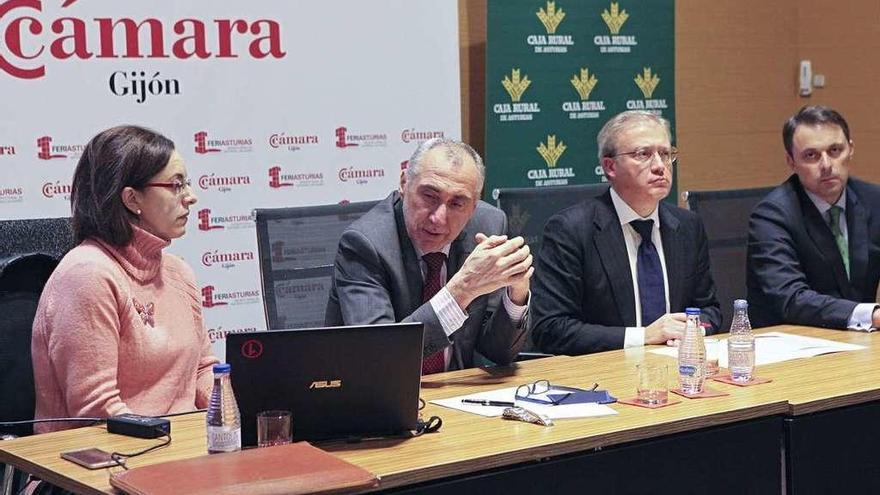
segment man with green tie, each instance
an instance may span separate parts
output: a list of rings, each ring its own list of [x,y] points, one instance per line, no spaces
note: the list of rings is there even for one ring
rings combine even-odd
[[[805,106],[784,123],[783,132],[786,160],[793,173],[788,180],[776,188],[754,208],[750,218],[747,269],[747,280],[751,322],[757,327],[785,323],[870,331],[880,326],[880,308],[874,300],[880,278],[880,187],[849,176],[854,147],[847,122],[836,110],[821,106]]]

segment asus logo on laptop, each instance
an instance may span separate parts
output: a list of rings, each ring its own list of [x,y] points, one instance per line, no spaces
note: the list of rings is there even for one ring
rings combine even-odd
[[[336,388],[342,388],[342,380],[327,380],[325,381],[313,381],[309,387],[311,389]]]

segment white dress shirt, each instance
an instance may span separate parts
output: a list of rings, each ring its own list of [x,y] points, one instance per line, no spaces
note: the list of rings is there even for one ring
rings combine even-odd
[[[660,221],[657,207],[648,217],[642,217],[631,208],[618,194],[612,186],[610,190],[611,198],[619,219],[624,238],[631,271],[634,298],[636,321],[636,327],[626,327],[624,342],[624,348],[643,346],[645,339],[645,327],[654,322],[642,322],[640,296],[637,273],[637,267],[638,249],[641,242],[641,237],[629,223],[634,220],[653,220],[652,241],[659,257],[663,275],[665,294],[665,305],[666,313],[670,312],[669,293],[669,285],[660,230]]]

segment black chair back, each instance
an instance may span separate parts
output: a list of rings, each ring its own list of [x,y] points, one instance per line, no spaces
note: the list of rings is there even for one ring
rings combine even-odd
[[[341,236],[346,227],[374,206],[378,201],[318,206],[258,209],[254,211],[260,262],[261,278],[268,330],[320,327],[324,325],[324,318],[332,282],[334,261]]]
[[[685,195],[689,209],[699,215],[706,229],[708,240],[712,276],[715,283],[722,312],[724,324],[727,328],[732,320],[734,299],[746,298],[746,254],[748,239],[748,223],[751,212],[755,205],[771,191],[772,187],[717,191],[688,191]]]
[[[531,252],[538,256],[543,229],[548,219],[554,214],[587,198],[600,196],[608,190],[610,184],[604,183],[530,188],[502,188],[493,190],[493,197],[496,201],[496,206],[504,211],[508,217],[508,229],[511,236],[523,236],[530,248]]]

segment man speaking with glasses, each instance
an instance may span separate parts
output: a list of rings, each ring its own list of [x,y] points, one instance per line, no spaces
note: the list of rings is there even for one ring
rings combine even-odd
[[[669,344],[682,337],[686,320],[683,310],[687,307],[701,307],[703,321],[710,323],[706,333],[716,333],[720,326],[721,314],[710,270],[706,236],[702,223],[695,214],[662,201],[670,192],[676,149],[672,147],[669,121],[646,111],[627,111],[615,116],[604,125],[597,138],[600,163],[611,187],[604,195],[586,200],[554,215],[545,226],[533,287],[533,334],[539,349],[549,353],[575,355],[653,344]]]
[[[793,174],[755,207],[750,217],[747,272],[750,318],[755,327],[787,323],[857,330],[871,330],[880,326],[880,307],[876,303],[875,295],[880,277],[880,187],[848,176],[854,149],[847,122],[839,113],[828,107],[806,105],[784,123],[783,132],[786,160]]]

